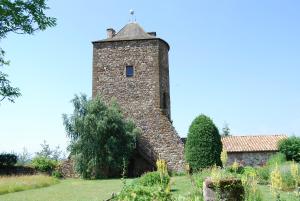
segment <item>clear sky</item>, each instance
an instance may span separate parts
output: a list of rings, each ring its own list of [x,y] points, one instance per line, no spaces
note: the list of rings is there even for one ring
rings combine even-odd
[[[58,26],[31,36],[10,34],[1,42],[1,46],[7,53],[7,58],[11,60],[11,66],[5,70],[13,84],[21,89],[22,95],[14,104],[3,102],[0,107],[0,151],[20,151],[25,146],[31,153],[39,150],[44,139],[51,145],[59,145],[65,149],[68,143],[62,122],[62,113],[72,113],[72,106],[70,101],[77,93],[84,93],[91,97],[92,85],[92,41],[106,38],[106,28],[112,27],[119,31],[129,20],[129,11],[132,7],[135,11],[137,22],[147,31],[156,31],[158,36],[167,41],[171,47],[169,54],[170,68],[171,100],[172,119],[180,136],[186,136],[191,121],[198,115],[203,113],[211,117],[220,129],[228,122],[232,134],[239,135],[277,134],[300,135],[300,1],[264,0],[196,0],[192,1],[170,0],[154,0],[150,1],[132,0],[121,1],[111,0],[107,1],[93,0],[78,1],[70,0],[49,0],[49,15],[57,18]]]

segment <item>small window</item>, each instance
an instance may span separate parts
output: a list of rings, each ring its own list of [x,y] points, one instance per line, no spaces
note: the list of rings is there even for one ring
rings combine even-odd
[[[133,77],[134,73],[134,71],[133,66],[126,66],[126,77]]]

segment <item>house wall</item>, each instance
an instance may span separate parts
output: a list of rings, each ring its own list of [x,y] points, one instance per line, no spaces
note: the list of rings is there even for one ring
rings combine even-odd
[[[260,152],[232,152],[227,153],[228,155],[228,160],[227,164],[230,165],[236,160],[239,163],[244,165],[245,166],[261,166],[265,164],[269,158],[271,156],[278,152],[274,151],[270,151],[266,152],[267,151],[264,151]]]

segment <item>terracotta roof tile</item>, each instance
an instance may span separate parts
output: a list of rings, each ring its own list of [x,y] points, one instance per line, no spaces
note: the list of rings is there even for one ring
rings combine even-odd
[[[266,151],[278,151],[278,147],[277,145],[280,140],[287,138],[287,136],[285,135],[262,135],[260,136],[234,136],[222,137],[223,150],[224,149],[226,149],[228,153],[229,152],[247,152]]]

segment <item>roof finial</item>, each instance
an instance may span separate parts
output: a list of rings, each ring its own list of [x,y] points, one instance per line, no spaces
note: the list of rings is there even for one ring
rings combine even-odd
[[[136,22],[136,18],[134,18],[134,13],[135,13],[133,9],[130,9],[129,12],[131,16],[130,21],[131,22]]]

